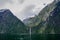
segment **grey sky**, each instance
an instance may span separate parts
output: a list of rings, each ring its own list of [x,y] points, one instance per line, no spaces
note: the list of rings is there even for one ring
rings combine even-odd
[[[54,0],[0,0],[0,9],[10,9],[13,13],[14,15],[18,17],[18,18],[22,20],[26,18],[28,18],[35,15],[36,13],[37,15],[40,11],[41,10],[45,7],[45,6],[53,1]],[[46,5],[42,5],[45,3]]]

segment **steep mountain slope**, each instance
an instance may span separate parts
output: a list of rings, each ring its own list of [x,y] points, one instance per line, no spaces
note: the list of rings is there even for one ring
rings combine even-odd
[[[30,25],[30,26],[37,26],[39,23],[47,19],[46,18],[49,16],[50,13],[55,8],[55,4],[57,3],[55,1],[52,3],[46,6],[45,8],[43,8],[43,10],[40,11],[40,13],[34,17],[33,18],[28,18],[28,19],[23,20],[24,23],[29,26]],[[29,24],[29,25],[28,24]]]
[[[0,33],[20,33],[18,34],[23,33],[27,32],[26,31],[26,27],[17,17],[13,15],[11,11],[8,9],[1,9],[0,12]]]
[[[57,34],[60,34],[60,3],[59,1],[56,5],[56,8],[51,12],[49,17],[48,18],[48,22],[47,20],[48,24],[47,27],[45,31],[49,32],[48,33],[52,31],[50,30],[55,30],[53,31]]]
[[[30,26],[32,30],[33,34],[34,32],[37,33],[49,34],[53,34],[58,33],[56,34],[60,33],[60,29],[58,28],[60,28],[60,24],[59,19],[60,21],[60,15],[59,17],[60,13],[59,10],[60,12],[60,1],[59,0],[55,0],[54,2],[46,6],[38,15],[33,18],[29,19],[25,24],[28,26]],[[25,18],[24,22],[26,20]],[[28,24],[29,24],[30,25],[28,25]]]

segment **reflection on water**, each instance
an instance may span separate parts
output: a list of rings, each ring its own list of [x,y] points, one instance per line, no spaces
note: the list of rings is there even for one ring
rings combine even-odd
[[[60,36],[60,34],[32,34],[31,36],[31,40],[59,40]],[[0,40],[30,40],[30,36],[28,35],[18,35],[14,34],[16,35],[12,34],[0,34]]]

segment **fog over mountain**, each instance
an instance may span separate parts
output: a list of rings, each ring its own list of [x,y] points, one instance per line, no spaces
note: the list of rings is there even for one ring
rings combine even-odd
[[[10,9],[14,14],[16,16],[20,19],[22,20],[26,18],[28,18],[32,16],[37,15],[40,11],[41,10],[48,4],[49,4],[55,0],[0,0],[0,9]]]

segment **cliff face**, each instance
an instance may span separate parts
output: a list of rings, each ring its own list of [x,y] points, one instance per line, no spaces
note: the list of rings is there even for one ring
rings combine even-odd
[[[43,21],[46,21],[47,18],[52,10],[57,6],[55,4],[57,3],[55,1],[52,3],[46,6],[45,8],[44,8],[40,11],[40,13],[34,17],[32,18],[28,18],[28,19],[23,20],[24,23],[29,26],[30,25],[30,26],[34,26],[34,25],[37,26],[39,23]],[[29,25],[28,24],[29,24]]]
[[[36,16],[34,18],[32,18],[27,21],[26,21],[26,25],[29,26],[32,28],[32,34],[34,31],[35,33],[42,33],[42,34],[59,34],[60,33],[60,21],[59,21],[60,20],[60,1],[57,2],[57,1],[54,1],[54,2],[48,5]],[[27,25],[28,23],[29,25]],[[25,19],[26,20],[26,19]]]
[[[17,17],[13,15],[11,11],[8,9],[4,9],[0,10],[0,33],[22,33],[26,32],[26,27]]]
[[[47,33],[52,32],[47,30],[52,30],[53,29],[56,34],[60,34],[60,3],[59,1],[56,5],[56,8],[49,14],[51,14],[48,18],[48,22],[47,20],[48,23],[46,31],[47,31],[49,32]]]

